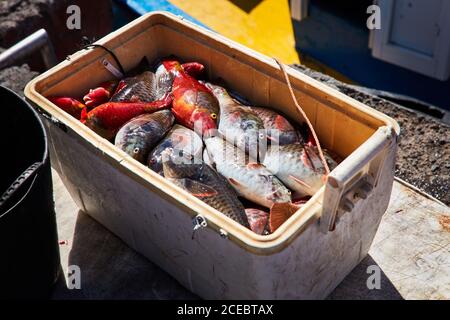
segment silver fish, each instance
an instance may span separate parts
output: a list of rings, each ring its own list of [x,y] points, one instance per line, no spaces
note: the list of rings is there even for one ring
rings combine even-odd
[[[258,163],[250,157],[249,157],[241,150],[232,145],[220,137],[207,137],[205,142],[209,158],[214,165],[217,171],[225,177],[231,184],[240,196],[263,206],[269,208],[275,203],[283,203],[291,201],[291,193],[277,177],[263,165]]]
[[[123,126],[121,128],[117,134],[115,140],[115,145],[127,153],[135,159],[143,163],[146,159],[150,151],[170,129],[174,122],[174,117],[170,110],[163,110],[150,114],[143,114],[132,119]]]
[[[227,216],[248,228],[250,227],[245,212],[245,208],[239,200],[234,190],[224,178],[208,165],[203,162],[198,163],[194,163],[191,158],[174,153],[170,148],[163,150],[162,156],[164,175],[169,180]]]
[[[207,87],[211,90],[219,102],[220,108],[220,118],[218,130],[225,138],[230,143],[236,146],[247,153],[249,153],[252,158],[257,159],[261,156],[261,151],[265,149],[266,139],[266,133],[263,121],[249,108],[239,103],[230,96],[225,88],[213,84],[207,83]]]
[[[256,107],[250,106],[246,107],[257,115],[263,121],[266,131],[267,137],[271,142],[276,143],[280,145],[299,143],[303,142],[296,130],[288,120],[283,116],[271,109],[263,107]]]
[[[299,196],[313,195],[324,185],[325,175],[325,170],[316,148],[308,145],[296,144],[289,144],[291,145],[273,146],[269,147],[264,159],[263,164],[271,171],[288,187],[292,190],[297,192]],[[331,170],[337,165],[335,161],[330,158],[332,157],[327,156],[327,161]]]
[[[195,159],[201,161],[203,145],[202,139],[192,130],[180,125],[175,124],[169,132],[161,141],[150,153],[148,157],[147,164],[152,170],[163,176],[162,153],[166,148],[172,148],[175,153],[179,153],[181,155],[188,155]]]

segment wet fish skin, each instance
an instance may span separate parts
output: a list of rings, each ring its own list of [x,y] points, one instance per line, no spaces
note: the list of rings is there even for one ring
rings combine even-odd
[[[175,77],[176,73],[167,71],[163,63],[158,65],[155,73],[157,81],[157,85],[158,91],[160,95],[164,95],[172,90],[173,81]],[[201,75],[205,67],[201,64],[196,62],[191,62],[187,63],[180,64],[184,72],[194,78],[196,78]]]
[[[192,162],[192,159],[183,157],[174,153],[173,150],[165,149],[162,154],[163,160],[163,164],[164,176],[171,181],[203,201],[207,204],[244,226],[248,228],[250,227],[245,213],[245,209],[233,189],[225,179],[213,169],[203,162],[197,163]]]
[[[202,139],[192,130],[180,125],[175,124],[170,131],[150,153],[147,160],[147,165],[154,171],[163,176],[162,152],[166,149],[169,148],[173,149],[176,153],[178,152],[183,155],[188,155],[201,161],[201,157],[203,145]]]
[[[157,83],[157,79],[154,73],[150,71],[146,71],[134,77],[125,78],[121,81],[119,85],[121,89],[111,97],[110,102],[152,102],[161,99],[163,95],[158,91]]]
[[[251,230],[257,234],[261,235],[266,234],[268,234],[268,227],[269,213],[265,211],[259,209],[253,208],[246,208],[245,210],[250,227]]]
[[[144,113],[152,113],[169,107],[171,103],[171,97],[167,96],[166,98],[149,103],[135,102],[108,102],[97,107],[87,113],[87,115],[83,116],[82,122],[95,132],[104,138],[109,140],[113,138],[120,128],[120,127],[133,118]]]
[[[274,203],[291,201],[291,193],[279,179],[270,171],[264,165],[256,163],[254,159],[246,155],[244,151],[232,145],[223,139],[217,136],[215,137],[206,137],[205,142],[210,160],[214,165],[217,171],[227,179],[240,196],[268,208]]]
[[[267,151],[264,159],[263,164],[270,170],[288,187],[292,190],[297,192],[299,196],[313,195],[323,186],[325,179],[325,170],[316,148],[307,144],[288,144],[290,145],[270,146]],[[328,157],[330,169],[337,165],[334,160]]]
[[[115,145],[127,153],[132,157],[144,164],[144,162],[151,149],[159,142],[170,129],[174,122],[174,118],[170,110],[163,110],[149,114],[143,114],[136,117],[127,122],[118,132],[115,139]]]
[[[177,121],[188,128],[199,130],[202,135],[213,129],[216,129],[219,116],[219,104],[217,100],[208,88],[197,80],[186,73],[183,69],[178,61],[172,60],[164,60],[163,64],[166,69],[174,75],[172,90],[173,100],[172,112],[173,112]]]
[[[72,116],[80,120],[82,111],[85,107],[85,105],[79,101],[70,97],[54,96],[52,97],[48,97],[47,99],[53,103],[61,109],[68,113]]]
[[[99,86],[93,89],[90,89],[88,93],[82,98],[85,103],[86,107],[91,110],[97,106],[102,104],[108,102],[112,95],[113,95],[118,83],[119,82],[115,80],[111,80],[100,84]]]
[[[257,107],[249,106],[248,108],[253,112],[263,121],[264,127],[266,131],[268,139],[272,141],[272,143],[276,143],[280,145],[292,144],[297,143],[301,143],[302,141],[298,134],[296,130],[288,120],[283,116],[275,111],[268,108],[262,107]],[[278,130],[275,133],[274,130]]]
[[[258,159],[259,153],[260,141],[265,142],[266,134],[263,121],[253,112],[251,108],[242,105],[233,99],[229,94],[226,89],[220,86],[209,83],[207,85],[219,102],[220,108],[220,119],[218,131],[226,138],[226,140],[230,143],[235,145],[242,150],[250,154],[253,158]]]

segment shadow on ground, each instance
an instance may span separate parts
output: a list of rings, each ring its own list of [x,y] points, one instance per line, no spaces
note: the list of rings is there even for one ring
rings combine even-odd
[[[232,3],[247,13],[249,13],[263,0],[228,0]]]
[[[403,298],[383,271],[381,269],[381,274],[380,289],[369,289],[367,286],[367,280],[374,272],[367,273],[367,268],[370,266],[378,266],[378,265],[369,254],[363,259],[359,265],[355,267],[352,271],[329,296],[327,299],[332,300],[403,300]]]
[[[197,297],[182,286],[173,278],[154,264],[130,248],[118,238],[86,214],[79,210],[76,223],[72,247],[69,257],[69,265],[79,265],[81,272],[81,290],[68,290],[64,278],[60,279],[56,289],[59,293],[57,298],[68,299],[141,299],[157,300],[196,299]]]

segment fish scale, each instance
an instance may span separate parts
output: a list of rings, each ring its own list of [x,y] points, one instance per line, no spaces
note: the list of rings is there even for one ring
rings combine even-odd
[[[287,203],[291,201],[291,193],[277,177],[262,164],[258,164],[241,150],[219,137],[210,137],[204,140],[208,151],[209,161],[214,164],[218,172],[230,181],[232,185],[239,195],[249,200],[266,207],[270,208],[273,203]]]
[[[263,164],[270,170],[287,186],[292,190],[298,192],[300,196],[313,195],[323,186],[324,182],[325,169],[315,147],[299,144],[291,144],[279,146],[270,146],[267,151],[264,159]],[[331,170],[338,164],[328,155],[326,157]]]
[[[239,200],[234,190],[224,178],[208,165],[205,162],[197,163],[192,162],[192,159],[186,159],[174,153],[171,149],[166,149],[163,153],[163,168],[165,177],[175,184],[189,192],[207,204],[244,226],[250,228],[245,212],[245,208]]]
[[[162,98],[163,94],[161,96],[162,90],[158,90],[157,79],[155,74],[149,71],[146,71],[141,74],[135,77],[123,79],[122,82],[125,86],[120,91],[113,95],[110,101],[113,102],[137,101],[144,102],[151,102]]]
[[[119,131],[115,139],[115,145],[126,152],[135,159],[143,163],[150,151],[169,130],[173,124],[174,120],[172,113],[168,110],[164,110],[150,114],[143,114],[132,119],[123,126]]]

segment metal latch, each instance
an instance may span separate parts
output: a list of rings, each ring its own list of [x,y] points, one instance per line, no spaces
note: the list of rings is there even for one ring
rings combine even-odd
[[[205,218],[201,215],[197,215],[192,219],[193,227],[192,239],[194,239],[195,232],[200,229],[207,227],[207,222]]]

